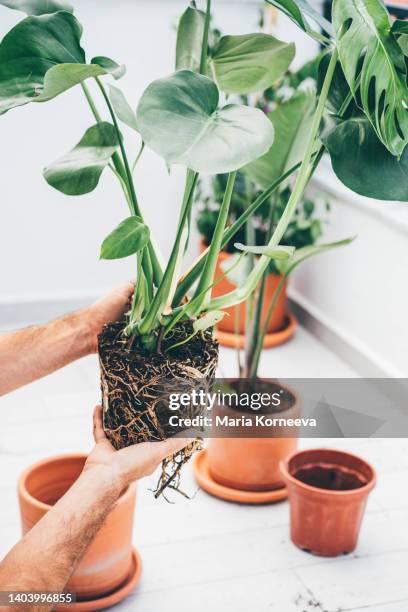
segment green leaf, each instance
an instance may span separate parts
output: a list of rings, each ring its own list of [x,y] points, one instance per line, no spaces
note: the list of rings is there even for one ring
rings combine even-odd
[[[209,72],[214,78],[220,89],[228,93],[247,94],[253,92],[265,90],[283,76],[287,70],[295,55],[295,45],[291,43],[285,43],[268,34],[257,33],[237,36],[223,36],[215,48],[209,62]]]
[[[12,9],[18,10],[24,12],[28,15],[40,15],[53,13],[59,11],[65,11],[73,13],[74,9],[70,2],[63,0],[0,0],[0,4]]]
[[[354,236],[349,238],[334,242],[316,245],[310,245],[296,250],[292,259],[285,262],[279,262],[279,268],[281,273],[287,276],[299,265],[306,260],[314,256],[325,252],[332,249],[348,245],[356,238]]]
[[[408,20],[402,20],[398,19],[393,22],[391,30],[396,37],[398,44],[402,50],[405,56],[408,56]]]
[[[235,243],[234,246],[237,249],[246,253],[250,253],[261,256],[265,255],[275,260],[286,260],[292,257],[295,251],[295,247],[289,246],[278,246],[274,247],[266,246],[250,246],[239,243]]]
[[[334,172],[345,185],[357,193],[365,196],[382,200],[395,200],[408,202],[408,145],[399,160],[388,151],[378,138],[366,116],[361,113],[361,116],[351,118],[344,121],[339,121],[331,131],[323,136],[324,143],[329,151]]]
[[[306,17],[312,18],[312,20],[316,23],[331,37],[333,36],[333,29],[331,23],[328,21],[305,0],[265,0],[270,4],[274,6],[280,10],[300,28],[312,37],[319,42],[327,42],[327,39],[318,32],[312,29],[309,25]]]
[[[32,102],[43,102],[51,99],[88,78],[105,75],[115,69],[112,61],[105,58],[98,64],[86,64],[84,52],[80,45],[82,27],[73,15],[67,12],[56,13],[27,17],[14,27],[4,38],[0,45],[0,115],[12,108]]]
[[[333,0],[333,23],[336,31],[339,56],[346,79],[354,96],[359,94],[364,111],[382,142],[393,155],[400,156],[408,142],[408,103],[407,72],[403,53],[391,31],[390,17],[381,0]]]
[[[19,23],[5,36],[0,45],[0,113],[4,112],[11,108],[30,102],[42,93],[44,77],[47,71],[57,64],[85,63],[85,56],[80,44],[82,29],[75,17],[66,11],[47,15],[28,17]]]
[[[90,192],[97,186],[100,176],[119,144],[114,126],[106,122],[101,122],[88,129],[79,143],[68,153],[49,166],[44,169],[44,177],[49,184],[66,195],[80,195]]]
[[[408,34],[408,20],[404,20],[398,19],[392,23],[391,31],[395,34]]]
[[[79,84],[89,78],[92,78],[106,74],[105,70],[99,66],[95,65],[81,64],[58,64],[49,69],[46,73],[44,79],[41,93],[32,100],[34,102],[44,102],[54,98],[65,91]]]
[[[404,54],[404,55],[408,57],[408,34],[402,34],[402,35],[398,37],[398,43]]]
[[[109,89],[109,97],[115,113],[120,120],[129,127],[137,131],[138,131],[136,117],[135,113],[127,101],[122,91],[118,88],[110,84]]]
[[[145,225],[140,217],[135,216],[131,216],[122,221],[105,239],[102,243],[100,257],[107,260],[124,258],[134,254],[142,249],[148,244],[150,237],[150,233],[149,228]]]
[[[198,10],[192,3],[185,11],[180,19],[177,32],[176,53],[176,70],[190,70],[198,73],[200,68],[201,50],[204,30],[205,14],[202,10]]]
[[[203,316],[194,321],[193,325],[193,329],[195,333],[202,331],[204,331],[209,328],[215,325],[225,317],[227,313],[221,310],[210,311],[206,312]]]
[[[264,189],[302,159],[305,152],[312,122],[315,105],[315,94],[304,92],[299,92],[289,100],[280,104],[276,109],[267,114],[275,129],[274,142],[266,154],[252,162],[243,169],[250,179]]]
[[[126,72],[126,65],[120,65],[116,62],[108,57],[102,56],[98,56],[91,59],[91,64],[95,64],[101,67],[105,70],[105,74],[107,73],[112,75],[116,80],[120,79]]]
[[[137,123],[144,142],[170,164],[180,163],[198,172],[225,173],[238,169],[266,152],[273,142],[273,126],[261,110],[240,105],[231,104],[218,109],[219,93],[215,84],[208,78],[190,71],[179,71],[169,77],[155,81],[149,85],[142,96],[137,109]]]

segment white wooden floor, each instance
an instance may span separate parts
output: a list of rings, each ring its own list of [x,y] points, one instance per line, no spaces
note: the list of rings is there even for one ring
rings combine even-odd
[[[332,440],[324,444],[357,452],[374,464],[378,471],[378,485],[370,499],[357,552],[351,556],[328,560],[302,553],[291,544],[288,534],[288,503],[258,507],[241,506],[217,500],[198,490],[192,502],[178,496],[173,505],[154,500],[150,491],[153,481],[142,481],[139,486],[134,539],[144,561],[144,574],[139,588],[115,609],[145,612],[249,612],[332,612],[361,610],[365,612],[407,612],[408,605],[408,440]],[[91,445],[91,413],[99,398],[97,358],[89,357],[0,400],[2,423],[0,434],[0,497],[2,501],[0,524],[0,556],[4,555],[19,537],[19,519],[16,492],[16,478],[27,465],[43,457],[59,453],[88,450]],[[263,375],[286,377],[345,377],[356,375],[304,330],[299,329],[291,343],[266,353],[262,366]],[[221,356],[222,375],[234,375],[234,353],[223,349]],[[184,488],[192,494],[197,490],[190,467],[184,472]],[[307,446],[322,445],[322,441],[307,440]]]

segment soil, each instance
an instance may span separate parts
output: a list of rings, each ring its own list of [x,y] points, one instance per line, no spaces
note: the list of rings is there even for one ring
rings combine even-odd
[[[322,463],[310,463],[300,467],[292,474],[294,478],[308,485],[321,489],[337,491],[344,491],[357,489],[362,487],[367,484],[367,480],[363,475],[356,471],[339,465]]]
[[[194,336],[190,341],[174,349],[169,348],[192,334],[192,326],[189,322],[180,324],[173,329],[170,337],[162,340],[160,350],[153,352],[136,345],[134,339],[126,338],[122,333],[127,321],[122,320],[105,326],[98,339],[102,394],[104,430],[112,445],[117,449],[146,441],[160,441],[182,432],[183,428],[170,427],[169,418],[174,412],[169,409],[169,394],[174,393],[191,392],[194,388],[201,389],[209,388],[214,378],[218,360],[218,343],[212,338],[212,330],[207,330]],[[163,463],[163,472],[157,488],[157,496],[171,483],[171,488],[177,488],[178,475],[182,466],[199,446],[199,442],[192,440],[192,444],[172,459]],[[189,406],[185,408],[185,415],[181,409],[179,415],[187,418],[197,416],[193,411],[202,409]]]

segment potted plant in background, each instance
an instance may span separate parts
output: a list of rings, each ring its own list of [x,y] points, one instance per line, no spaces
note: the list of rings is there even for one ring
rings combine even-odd
[[[265,246],[235,244],[237,249],[259,256],[235,283],[237,287],[230,295],[241,296],[244,288],[263,266],[264,274],[260,289],[249,298],[255,301],[241,375],[252,381],[258,374],[259,360],[267,327],[262,321],[262,300],[268,263],[264,257],[270,248],[281,242],[305,190],[325,150],[329,152],[335,172],[346,185],[361,194],[380,199],[408,200],[407,184],[397,180],[398,173],[405,174],[407,167],[408,124],[407,109],[408,94],[406,61],[401,38],[406,27],[405,23],[392,22],[381,2],[373,3],[368,13],[360,12],[357,6],[344,8],[340,1],[333,2],[334,29],[305,2],[270,2],[280,8],[303,30],[329,47],[322,56],[319,67],[319,95],[311,126],[306,137],[306,147],[297,179],[284,211],[271,231],[271,238]],[[231,500],[258,503],[282,498],[286,493],[273,490],[284,485],[279,463],[297,446],[294,439],[284,438],[285,432],[274,431],[269,439],[212,438],[207,449],[196,460],[195,467],[198,483],[211,493]],[[270,303],[266,319],[270,316],[288,275],[303,259],[332,247],[347,244],[349,240],[329,245],[311,246],[297,250],[293,258],[279,265],[282,279]],[[268,153],[250,165],[252,172],[270,169],[274,159]],[[318,21],[325,31],[323,35],[312,29],[309,23],[310,18]],[[284,406],[287,411],[296,409],[296,395]],[[363,40],[354,35],[357,23],[364,34]],[[277,136],[270,150],[276,148]],[[364,50],[364,61],[359,63]]]
[[[288,72],[275,84],[256,97],[253,104],[264,111],[275,127],[275,138],[271,149],[262,157],[249,165],[238,173],[229,213],[229,224],[233,223],[242,213],[272,182],[301,157],[314,106],[318,63],[321,58],[320,54],[316,59],[308,63],[297,72]],[[271,228],[281,216],[291,192],[291,180],[268,198],[220,253],[217,269],[217,277],[231,266],[231,254],[238,252],[234,245],[235,242],[245,243],[249,239],[257,246],[265,245]],[[329,206],[328,202],[319,202],[317,196],[305,194],[298,206],[282,239],[282,244],[299,248],[315,244],[322,234],[322,228]],[[211,243],[226,181],[226,176],[218,175],[205,184],[200,184],[197,193],[198,208],[197,223],[202,239],[202,251]],[[286,284],[281,290],[268,323],[268,329],[264,341],[265,349],[288,340],[294,332],[296,322],[293,314],[287,311]],[[245,341],[245,331],[247,315],[245,302],[238,306],[227,310],[228,317],[224,317],[217,325],[217,338],[222,345],[243,348]],[[263,289],[263,302],[261,306],[261,321],[265,322],[267,308],[281,279],[281,275],[276,262],[271,260]],[[234,275],[226,275],[214,288],[213,293],[216,297],[235,289]]]

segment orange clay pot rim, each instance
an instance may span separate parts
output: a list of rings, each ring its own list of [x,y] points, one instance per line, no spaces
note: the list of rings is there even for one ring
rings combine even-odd
[[[329,496],[333,498],[342,498],[357,497],[366,492],[370,492],[374,487],[376,483],[376,472],[372,465],[357,455],[348,452],[330,448],[321,448],[306,449],[301,451],[295,451],[286,459],[280,462],[280,466],[282,474],[287,482],[296,486],[305,492],[315,492]],[[305,483],[294,477],[289,471],[289,464],[294,457],[307,454],[313,452],[329,452],[327,451],[336,453],[345,457],[355,459],[368,467],[371,473],[371,479],[364,485],[356,489],[338,491],[316,487]]]
[[[31,475],[32,472],[42,466],[52,462],[59,461],[77,459],[87,460],[88,454],[86,453],[65,453],[67,454],[56,455],[37,461],[24,470],[18,481],[18,492],[21,498],[30,505],[42,510],[48,511],[52,506],[41,501],[31,495],[28,491],[26,485],[27,478]],[[116,504],[121,504],[125,502],[132,496],[136,486],[136,483],[131,483],[120,496]]]

